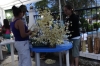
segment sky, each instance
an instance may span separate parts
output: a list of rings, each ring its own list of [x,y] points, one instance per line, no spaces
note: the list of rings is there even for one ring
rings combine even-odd
[[[100,0],[97,0],[98,7],[99,5],[100,7]],[[27,4],[27,6],[26,4],[28,11],[30,7],[29,6],[30,4]],[[53,6],[49,4],[48,6],[50,7]],[[33,5],[33,7],[35,3],[33,3],[30,5]],[[94,5],[93,4],[93,6],[94,6]],[[95,0],[95,1],[96,1],[96,0]]]
[[[33,4],[28,4],[26,5],[28,12],[30,9],[30,5],[34,7],[35,7],[35,3],[31,3]],[[50,3],[48,6],[51,7]],[[28,16],[28,13],[27,14]]]
[[[27,10],[30,10],[30,4],[27,4],[26,7],[27,5]],[[100,7],[100,0],[97,0],[98,7],[99,5]],[[34,4],[36,3],[33,3],[31,4],[34,8]],[[53,6],[49,4],[48,6],[50,7]],[[93,6],[94,8],[94,5]],[[96,1],[96,0],[95,0],[95,1]]]
[[[28,4],[26,6],[28,11],[30,9],[30,4]],[[34,5],[34,3],[31,4],[33,7]]]

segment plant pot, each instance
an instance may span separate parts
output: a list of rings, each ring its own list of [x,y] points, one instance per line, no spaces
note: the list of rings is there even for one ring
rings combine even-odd
[[[88,36],[87,38],[88,48],[89,53],[93,53],[93,47],[92,36]]]
[[[49,45],[49,48],[56,48],[56,44],[52,45]]]
[[[47,44],[49,48],[56,48],[56,44],[51,45],[49,41],[48,42]]]
[[[99,54],[100,52],[100,38],[99,37],[95,37],[94,40],[94,52],[95,54]]]
[[[48,42],[48,47],[51,48],[56,48],[56,44],[52,45],[49,43]]]
[[[38,43],[34,43],[33,42],[32,47],[47,47],[49,46],[44,44],[44,43],[36,42]]]
[[[82,48],[82,52],[86,52],[86,41],[84,39],[82,42],[81,40]]]

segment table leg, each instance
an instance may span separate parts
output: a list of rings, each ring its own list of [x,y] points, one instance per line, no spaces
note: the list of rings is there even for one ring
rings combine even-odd
[[[14,51],[13,44],[10,44],[11,50],[11,56],[12,62],[12,66],[14,66]]]
[[[59,53],[59,58],[60,66],[62,66],[62,56],[60,51]]]
[[[3,60],[2,48],[1,44],[0,47],[0,60]]]
[[[35,54],[36,66],[40,66],[40,54],[39,53],[35,53]]]
[[[66,66],[69,66],[69,50],[67,50],[66,53]]]

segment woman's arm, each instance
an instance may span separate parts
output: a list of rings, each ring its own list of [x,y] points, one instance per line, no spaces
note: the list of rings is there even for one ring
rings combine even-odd
[[[22,20],[18,20],[18,24],[17,22],[18,28],[20,32],[21,37],[24,38],[30,35],[31,34],[30,30],[27,34],[25,31],[24,22],[23,24]]]

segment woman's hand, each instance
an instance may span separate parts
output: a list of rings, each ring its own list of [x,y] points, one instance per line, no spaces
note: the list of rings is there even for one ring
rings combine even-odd
[[[32,33],[32,31],[29,30],[28,33],[30,36]]]
[[[33,32],[37,33],[38,31],[37,27],[36,29],[35,27]]]

